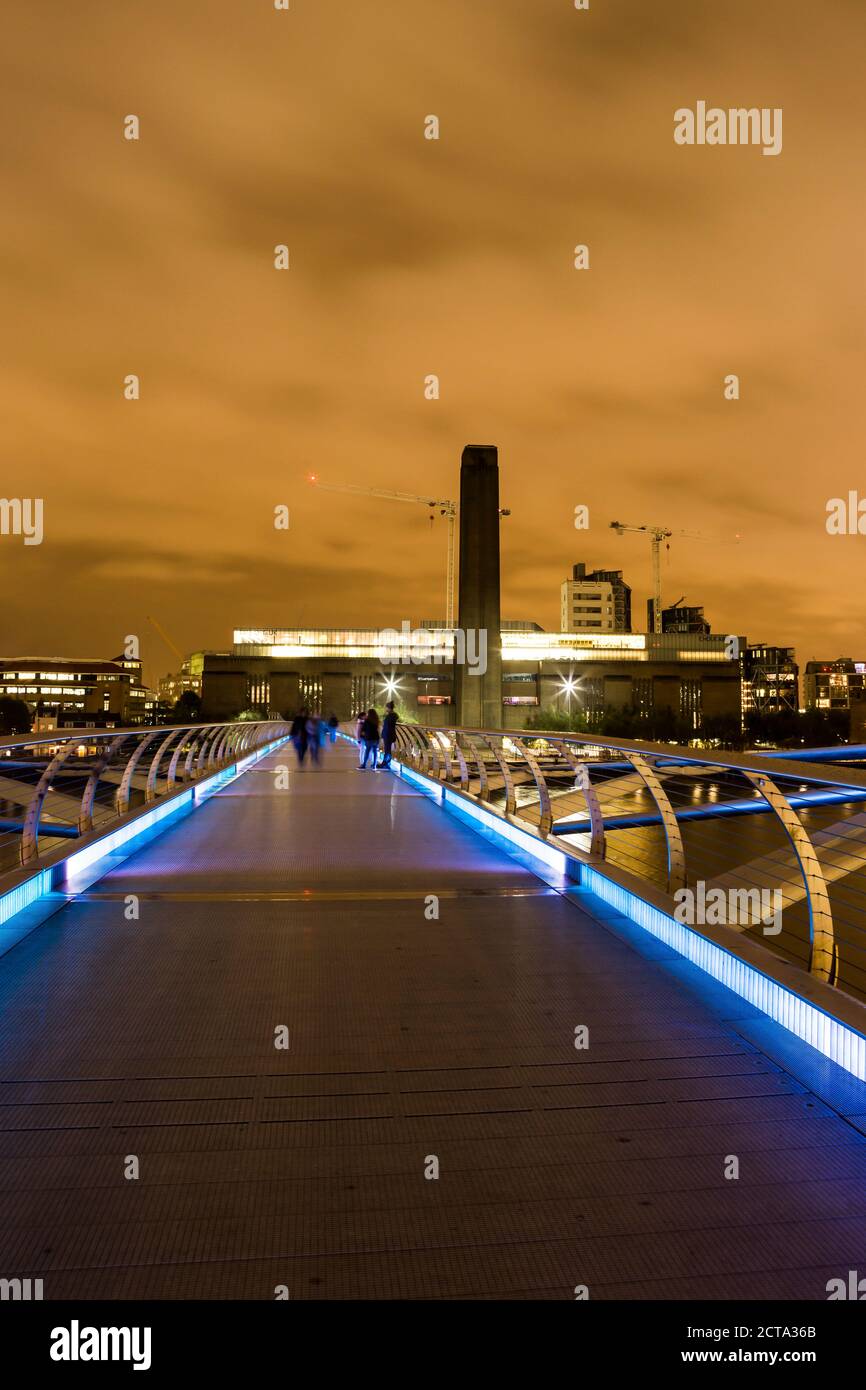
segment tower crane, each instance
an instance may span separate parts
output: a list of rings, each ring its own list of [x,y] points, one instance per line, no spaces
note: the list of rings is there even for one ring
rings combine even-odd
[[[150,615],[146,615],[147,620],[161,637],[165,643],[173,652],[177,657],[181,664],[185,658],[177,646],[167,633],[159,621]]]
[[[660,634],[662,630],[660,555],[660,545],[663,540],[668,541],[673,535],[696,539],[704,539],[697,534],[684,531],[675,531],[670,528],[646,524],[636,525],[613,521],[608,525],[620,535],[629,532],[643,533],[650,537],[652,557],[653,587],[653,629],[655,634]]]
[[[309,476],[311,483],[323,490],[375,497],[383,499],[418,504],[429,507],[431,522],[436,511],[448,520],[446,584],[446,629],[453,629],[455,624],[455,558],[457,503],[450,499],[438,499],[404,492],[353,484],[325,483],[315,474]],[[510,515],[510,509],[500,508],[500,516]]]

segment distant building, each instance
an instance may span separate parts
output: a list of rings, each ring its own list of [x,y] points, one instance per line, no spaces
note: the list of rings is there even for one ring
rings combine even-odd
[[[183,661],[179,672],[166,675],[158,681],[158,694],[160,702],[171,709],[184,693],[190,692],[201,695],[201,668],[194,675],[191,669],[192,658],[188,657]]]
[[[289,715],[303,705],[344,718],[393,697],[406,720],[442,727],[458,720],[454,674],[455,635],[429,623],[412,631],[436,634],[415,659],[382,661],[382,633],[379,629],[236,630],[231,652],[197,654],[202,660],[202,718],[209,721],[229,720],[245,708],[257,707],[270,714]],[[704,716],[729,715],[740,719],[742,704],[742,662],[730,659],[724,638],[689,635],[550,633],[525,625],[501,630],[501,727],[520,728],[540,707],[583,713],[593,722],[607,710],[632,709],[648,715],[667,708],[696,727]]]
[[[799,708],[799,669],[795,659],[795,648],[754,644],[747,648],[744,661],[744,703],[746,712],[753,710],[763,714],[776,714],[786,712],[796,712]]]
[[[811,661],[806,664],[804,678],[804,700],[806,709],[845,710],[850,708],[855,699],[860,699],[866,683],[866,662],[859,662],[849,658],[839,658],[834,661]]]
[[[572,579],[563,581],[561,588],[560,631],[565,632],[606,632],[631,633],[631,587],[624,583],[621,570],[594,570],[587,575],[584,562],[573,565]]]
[[[704,614],[703,606],[684,606],[681,599],[674,604],[662,610],[662,618],[661,629],[662,633],[689,633],[699,635],[710,635],[710,625]],[[647,602],[647,631],[651,633],[654,629],[654,600],[650,598]]]
[[[46,731],[63,727],[127,727],[151,722],[156,712],[156,697],[142,685],[141,662],[120,656],[110,661],[48,657],[0,658],[0,695],[23,700],[29,707],[37,731]]]

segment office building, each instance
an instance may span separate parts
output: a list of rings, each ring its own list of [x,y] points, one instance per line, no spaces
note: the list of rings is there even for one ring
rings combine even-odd
[[[621,570],[594,570],[587,574],[584,562],[573,565],[572,577],[561,584],[560,617],[560,631],[565,632],[631,632],[631,587],[624,583]]]
[[[0,695],[24,701],[30,710],[34,731],[49,731],[56,728],[82,727],[86,728],[127,727],[153,722],[156,712],[156,697],[142,685],[140,661],[119,656],[112,660],[33,657],[0,658]]]
[[[811,661],[806,664],[804,676],[804,701],[806,709],[837,710],[846,710],[850,708],[854,699],[859,699],[866,680],[866,662],[859,662],[849,658],[839,658],[834,661]]]
[[[752,710],[762,714],[796,713],[799,707],[799,669],[795,659],[794,648],[754,643],[747,648],[744,660],[744,706],[747,713]]]

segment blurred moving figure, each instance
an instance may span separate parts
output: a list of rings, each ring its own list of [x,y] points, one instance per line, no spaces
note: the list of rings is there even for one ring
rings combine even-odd
[[[367,711],[361,727],[361,736],[364,750],[363,759],[359,766],[359,770],[365,770],[368,760],[372,758],[372,769],[377,771],[377,760],[380,734],[378,713],[372,708]]]
[[[303,764],[308,744],[307,726],[310,712],[305,708],[296,714],[291,727],[290,736],[296,752],[299,765]]]
[[[331,745],[335,743],[339,721],[337,716],[332,712],[327,721],[328,734]]]
[[[308,715],[305,728],[307,743],[310,753],[311,761],[314,765],[318,765],[323,733],[322,722],[317,714],[313,713]]]
[[[366,716],[366,712],[362,711],[356,716],[355,732],[355,736],[359,749],[359,767],[363,754],[363,727]]]

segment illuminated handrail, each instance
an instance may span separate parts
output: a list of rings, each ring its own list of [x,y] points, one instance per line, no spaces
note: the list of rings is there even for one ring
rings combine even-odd
[[[36,864],[40,858],[40,839],[75,838],[122,823],[141,805],[169,799],[183,789],[177,785],[211,776],[236,762],[239,758],[288,734],[288,725],[280,719],[226,724],[194,724],[122,729],[75,729],[0,738],[0,777],[4,779],[6,799],[15,798],[24,809],[21,822],[4,820],[2,838],[7,845],[17,838],[16,862],[21,865]],[[95,809],[101,786],[116,785],[112,803],[105,807],[98,828],[94,823]],[[48,821],[43,814],[51,795],[65,810],[65,816]]]
[[[662,882],[672,907],[688,884],[683,826],[690,820],[765,811],[780,825],[794,858],[808,911],[808,969],[814,977],[834,983],[839,982],[839,952],[826,877],[815,845],[797,810],[814,799],[833,805],[866,800],[866,770],[767,755],[698,750],[597,735],[538,730],[501,730],[399,725],[401,755],[418,771],[479,803],[542,840],[555,842],[580,861],[610,869],[611,830],[656,825],[663,831],[667,869]],[[719,806],[701,799],[701,778],[725,778],[742,785],[741,798]],[[578,790],[586,803],[586,818],[556,817],[557,800]],[[622,789],[616,814],[606,814],[601,791],[605,784]],[[690,779],[699,804],[686,803],[671,790],[678,778]],[[778,871],[777,852],[759,857]],[[866,820],[864,816],[862,862],[866,870]],[[747,865],[728,868],[727,877],[734,879]],[[799,781],[807,785],[787,791],[780,785]],[[574,838],[584,835],[590,838],[587,850]],[[650,798],[651,814],[646,814],[641,796]],[[624,871],[640,878],[640,864]],[[864,894],[864,942],[866,949],[866,898]]]

